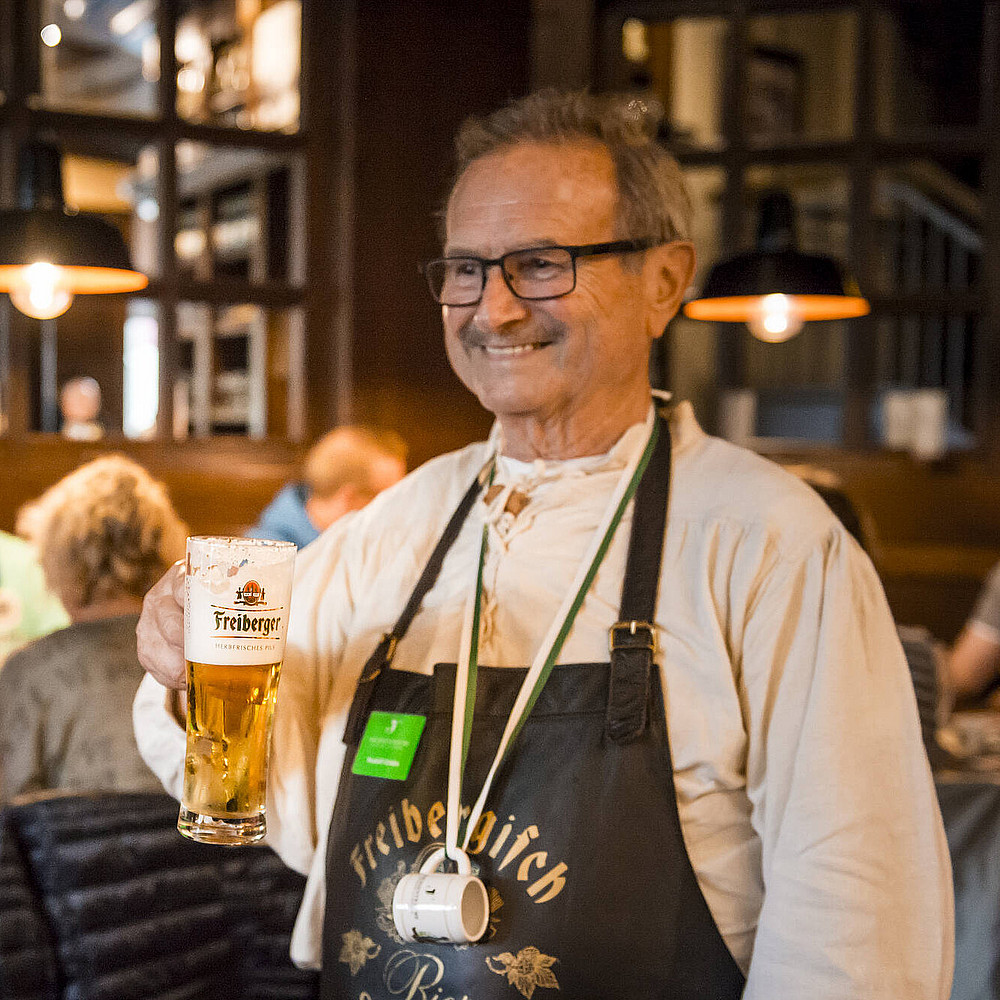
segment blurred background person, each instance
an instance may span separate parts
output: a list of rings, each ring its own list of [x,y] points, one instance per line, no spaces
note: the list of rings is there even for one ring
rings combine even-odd
[[[70,379],[62,387],[59,399],[61,419],[60,433],[65,437],[73,440],[92,441],[102,439],[104,430],[98,419],[101,408],[101,388],[95,379],[83,376]]]
[[[49,588],[61,598],[72,624],[29,644],[10,657],[0,674],[0,802],[21,794],[49,789],[66,791],[103,790],[126,791],[160,790],[160,783],[140,759],[132,733],[131,704],[143,671],[136,658],[135,627],[145,591],[184,551],[186,529],[162,488],[142,467],[124,456],[110,455],[85,464],[58,482],[30,505],[17,524],[35,545]]]
[[[69,618],[58,598],[47,589],[45,579],[32,546],[27,542],[6,532],[0,531],[0,668],[11,653],[32,640],[69,625]]]
[[[399,481],[406,473],[407,446],[396,432],[360,426],[343,426],[328,432],[306,454],[302,480],[290,483],[282,488],[263,512],[259,520],[247,533],[251,537],[292,541],[302,548],[343,515],[363,507],[380,492]]]
[[[1000,674],[1000,564],[996,564],[988,575],[969,618],[959,635],[947,661],[947,679],[955,699],[969,699],[986,694],[997,685]]]

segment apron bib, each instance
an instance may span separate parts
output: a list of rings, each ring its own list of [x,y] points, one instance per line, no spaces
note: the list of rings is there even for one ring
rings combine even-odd
[[[611,662],[555,666],[500,769],[467,849],[474,871],[488,886],[490,923],[482,940],[470,945],[403,942],[391,917],[393,892],[398,881],[443,844],[455,665],[437,664],[432,676],[389,669],[388,661],[430,587],[480,488],[475,482],[455,512],[396,626],[381,642],[362,673],[344,736],[348,747],[329,833],[321,990],[323,1000],[535,998],[607,998],[625,996],[638,1000],[738,1000],[745,980],[718,931],[691,867],[681,833],[659,673],[655,666],[653,619],[669,490],[670,438],[665,422],[636,494],[620,619],[610,630]],[[354,775],[351,769],[363,726],[372,710],[421,714],[428,720],[406,781]],[[488,773],[526,669],[479,667],[473,728],[463,788],[479,789]]]

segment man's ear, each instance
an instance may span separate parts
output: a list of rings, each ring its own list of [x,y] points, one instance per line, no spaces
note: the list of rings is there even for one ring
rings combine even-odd
[[[694,277],[696,260],[694,245],[688,241],[675,241],[648,250],[644,273],[646,284],[648,311],[648,333],[653,340],[661,336],[667,324],[677,312]]]

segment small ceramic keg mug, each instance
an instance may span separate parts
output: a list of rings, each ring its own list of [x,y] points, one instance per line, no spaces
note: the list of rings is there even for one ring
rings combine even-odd
[[[457,873],[436,872],[438,865],[445,860],[446,848],[439,848],[430,855],[419,871],[406,874],[397,885],[393,899],[393,917],[396,929],[404,941],[463,944],[475,942],[485,933],[489,918],[488,894],[482,881],[471,873],[471,863],[463,851],[459,853]]]

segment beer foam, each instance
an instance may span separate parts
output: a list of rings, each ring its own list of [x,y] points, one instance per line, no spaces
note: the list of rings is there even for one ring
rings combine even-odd
[[[231,583],[231,579],[250,563],[257,568],[278,565],[288,562],[289,554],[295,552],[297,547],[291,542],[230,536],[194,536],[188,539],[186,572],[189,576],[198,577],[202,586],[216,595],[224,592]]]

